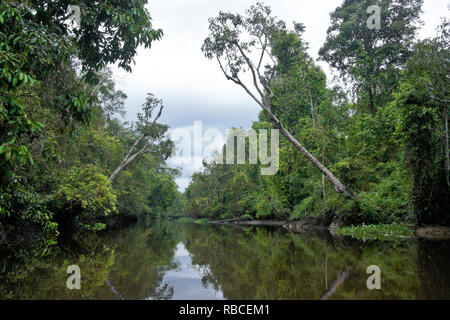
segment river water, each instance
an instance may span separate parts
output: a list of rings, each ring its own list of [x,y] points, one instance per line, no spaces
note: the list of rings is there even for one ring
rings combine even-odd
[[[280,228],[219,226],[171,221],[158,221],[147,227],[137,226],[116,232],[84,235],[62,243],[44,256],[24,256],[15,261],[0,257],[0,299],[319,299],[325,295],[331,299],[450,299],[450,241],[437,242],[413,240],[398,242],[364,242],[346,239],[335,239],[326,234],[303,235],[286,232]],[[71,265],[79,265],[81,276],[81,290],[68,290],[66,283],[69,276],[66,269]],[[373,265],[379,266],[381,273],[381,289],[369,290],[367,286],[367,268]]]

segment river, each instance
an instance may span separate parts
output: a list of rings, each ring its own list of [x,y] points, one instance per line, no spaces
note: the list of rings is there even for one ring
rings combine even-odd
[[[319,299],[325,295],[330,299],[450,299],[450,241],[438,241],[406,240],[399,242],[364,242],[346,239],[336,239],[326,234],[308,236],[287,232],[280,228],[222,226],[172,221],[158,221],[146,227],[136,226],[115,232],[91,233],[61,243],[44,256],[26,256],[16,261],[0,258],[0,299],[251,299]],[[79,265],[81,276],[81,290],[69,290],[66,285],[69,265]],[[367,286],[367,268],[373,265],[379,266],[381,273],[381,289],[369,290]]]

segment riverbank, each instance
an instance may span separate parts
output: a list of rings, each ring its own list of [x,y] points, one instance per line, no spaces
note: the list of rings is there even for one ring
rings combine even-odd
[[[327,217],[320,216],[318,217],[309,217],[295,221],[271,220],[244,220],[238,219],[216,220],[209,221],[209,223],[219,225],[261,226],[281,227],[291,232],[300,233],[328,232],[334,237],[350,237],[361,240],[393,240],[413,238],[418,238],[430,240],[450,240],[450,227],[442,226],[431,226],[415,227],[410,225],[394,224],[387,225],[383,224],[375,225],[343,226]]]

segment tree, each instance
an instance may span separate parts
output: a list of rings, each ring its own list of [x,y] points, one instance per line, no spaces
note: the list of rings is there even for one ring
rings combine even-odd
[[[286,29],[285,23],[272,16],[270,8],[259,3],[247,10],[247,17],[236,14],[220,12],[218,17],[209,19],[209,26],[210,34],[203,43],[202,50],[208,59],[216,59],[222,71],[227,79],[242,87],[251,98],[262,108],[274,127],[280,130],[289,142],[312,162],[327,178],[334,186],[337,192],[349,194],[347,188],[292,135],[284,126],[279,119],[272,111],[272,106],[275,96],[271,86],[277,78],[277,67],[278,63],[272,52],[274,35]],[[250,71],[252,81],[250,85],[241,78],[240,73],[244,73]]]
[[[450,21],[445,19],[438,29],[438,34],[434,39],[430,39],[418,44],[414,59],[411,59],[410,64],[414,65],[414,69],[418,72],[422,68],[422,72],[426,73],[425,81],[425,85],[430,93],[430,97],[438,103],[441,115],[444,120],[445,125],[444,142],[446,164],[447,182],[448,187],[450,187],[450,169],[448,121],[449,115],[449,107],[450,99],[449,95],[450,81],[450,69],[449,65],[450,57]]]
[[[339,71],[343,78],[348,78],[354,82],[354,91],[358,96],[361,103],[374,115],[381,106],[391,98],[391,94],[395,89],[398,79],[399,72],[413,52],[413,42],[421,11],[423,0],[382,0],[378,1],[368,0],[345,0],[343,4],[331,14],[331,25],[328,30],[326,41],[319,52],[321,59],[329,63],[331,67]],[[369,29],[366,22],[370,19],[369,7],[377,3],[381,10],[381,24],[380,29]]]
[[[73,28],[70,20],[73,13],[67,11],[69,2],[65,0],[50,1],[40,0],[18,2],[1,2],[0,10],[0,81],[2,97],[0,104],[0,120],[2,137],[0,141],[0,161],[2,165],[13,160],[24,161],[32,160],[27,145],[19,144],[20,136],[24,134],[30,135],[43,129],[42,125],[31,120],[17,95],[19,89],[30,87],[35,81],[40,81],[46,86],[48,82],[62,76],[69,82],[59,80],[57,94],[51,99],[57,111],[66,120],[65,125],[70,128],[75,119],[86,123],[92,120],[92,94],[87,91],[86,83],[95,84],[99,81],[98,72],[111,63],[118,63],[119,67],[129,71],[138,47],[142,45],[148,49],[152,42],[161,38],[163,30],[153,29],[149,13],[145,7],[146,0],[119,1],[75,1],[81,11],[81,26]],[[81,62],[84,82],[76,77],[74,63],[77,58]]]
[[[2,170],[6,163],[13,161],[26,162],[32,160],[27,146],[19,143],[20,135],[29,134],[42,130],[42,124],[32,120],[27,114],[19,96],[21,91],[29,87],[35,82],[36,78],[32,71],[33,67],[37,62],[30,60],[30,56],[40,62],[43,68],[49,68],[58,58],[58,53],[64,52],[68,49],[64,40],[57,42],[50,33],[40,26],[35,24],[28,24],[19,10],[7,3],[0,3],[0,91],[1,95],[0,102],[0,162]],[[53,50],[51,44],[58,45],[58,49]]]
[[[171,148],[171,142],[157,138],[167,132],[167,127],[156,123],[145,136],[156,138],[155,144],[145,149],[147,154],[114,181],[114,189],[108,176],[124,158],[124,150],[129,150],[145,130],[144,118],[152,108],[147,108],[140,122],[130,128],[115,118],[116,114],[123,115],[126,95],[116,88],[111,73],[105,65],[114,62],[129,71],[138,45],[147,47],[163,33],[151,27],[150,17],[141,0],[121,1],[31,1],[1,1],[0,6],[0,222],[5,231],[5,238],[14,247],[26,239],[23,235],[32,229],[39,233],[34,240],[43,240],[43,245],[54,242],[58,229],[58,222],[67,222],[83,229],[100,219],[108,224],[119,222],[122,217],[149,214],[156,210],[161,215],[172,202],[173,194],[169,194],[153,204],[149,203],[153,182],[164,181],[166,190],[175,191],[172,171],[166,167],[165,160]],[[72,27],[67,9],[69,3],[81,7],[81,26]],[[143,139],[129,156],[128,161],[145,146],[149,139]],[[116,207],[121,215],[103,220],[105,214],[115,211]],[[73,214],[77,219],[67,219]],[[159,156],[150,156],[153,151]]]
[[[135,132],[139,138],[136,140],[127,153],[121,163],[108,178],[111,181],[115,180],[122,170],[123,170],[130,164],[146,153],[153,153],[161,157],[166,161],[173,151],[174,144],[166,135],[169,126],[157,123],[158,119],[161,117],[164,106],[162,100],[149,93],[143,106],[143,113],[138,113],[138,122],[136,123]],[[157,111],[156,115],[153,114]]]

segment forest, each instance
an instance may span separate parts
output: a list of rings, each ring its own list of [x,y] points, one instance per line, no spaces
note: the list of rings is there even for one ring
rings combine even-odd
[[[400,226],[446,225],[450,223],[448,124],[449,108],[449,20],[443,19],[434,37],[422,40],[417,39],[423,0],[381,1],[382,24],[379,29],[368,28],[366,10],[372,2],[347,0],[332,13],[326,40],[319,52],[319,57],[338,73],[340,82],[334,84],[308,53],[308,43],[304,42],[305,25],[295,22],[292,29],[272,14],[270,7],[257,3],[243,15],[222,12],[208,22],[210,33],[202,48],[206,57],[217,61],[226,78],[244,89],[262,109],[252,128],[256,130],[273,128],[280,129],[279,172],[272,176],[261,176],[258,165],[224,165],[217,161],[205,161],[202,171],[194,174],[185,194],[187,212],[195,218],[266,220],[299,220],[309,217],[326,216],[342,225],[390,225],[395,229]],[[246,71],[252,75],[248,81],[241,74]],[[265,56],[270,58],[264,67]]]
[[[255,129],[280,129],[279,172],[272,176],[259,175],[262,164],[225,165],[205,160],[203,169],[193,175],[185,192],[181,193],[174,182],[180,171],[166,164],[176,148],[160,118],[165,109],[163,100],[149,92],[134,122],[124,121],[127,95],[116,86],[111,65],[131,73],[138,47],[150,48],[155,41],[164,41],[163,30],[154,27],[145,0],[75,1],[84,14],[81,27],[75,28],[65,0],[31,0],[27,1],[1,1],[0,9],[0,246],[5,250],[14,249],[26,242],[54,245],[61,233],[98,231],[125,223],[176,216],[217,220],[230,219],[295,221],[310,217],[325,216],[343,226],[380,225],[403,226],[450,226],[450,174],[448,119],[449,111],[450,21],[443,19],[433,38],[418,39],[423,0],[381,0],[381,28],[367,27],[367,9],[373,1],[346,0],[331,13],[331,25],[318,56],[340,76],[333,82],[310,55],[304,36],[308,31],[301,22],[287,23],[272,14],[270,7],[258,2],[242,14],[222,12],[209,20],[209,33],[201,49],[206,58],[217,62],[217,71],[245,91],[262,110],[251,126]]]
[[[138,46],[148,47],[163,36],[162,30],[153,28],[148,10],[144,7],[145,1],[113,2],[79,1],[78,5],[84,12],[82,29],[74,27],[66,10],[68,1],[37,1],[13,2],[1,1],[0,9],[0,236],[2,248],[17,248],[27,242],[54,244],[59,234],[75,231],[101,230],[121,223],[162,216],[181,197],[174,180],[179,172],[168,167],[165,161],[172,152],[173,144],[167,136],[168,126],[157,122],[163,111],[163,102],[149,92],[135,123],[124,122],[126,94],[117,89],[109,65],[115,64],[130,72]]]

